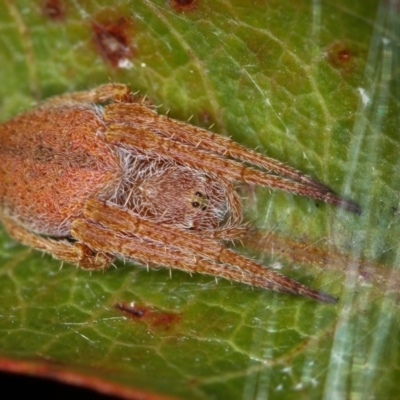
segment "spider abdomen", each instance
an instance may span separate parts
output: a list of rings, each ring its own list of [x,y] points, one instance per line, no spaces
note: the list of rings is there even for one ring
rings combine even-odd
[[[0,153],[1,157],[0,172],[2,183],[0,187],[0,200],[4,213],[16,220],[26,228],[37,233],[54,236],[68,236],[71,221],[82,215],[83,206],[88,199],[108,190],[112,190],[113,183],[122,175],[120,163],[115,150],[101,139],[101,133],[105,128],[98,110],[89,105],[79,105],[73,104],[69,107],[64,104],[63,107],[38,108],[17,117],[0,126]]]

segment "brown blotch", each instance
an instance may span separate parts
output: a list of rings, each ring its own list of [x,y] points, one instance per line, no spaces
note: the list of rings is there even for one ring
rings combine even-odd
[[[169,2],[171,7],[175,9],[176,11],[180,12],[191,11],[197,8],[198,2],[197,0],[170,0]]]
[[[172,325],[180,321],[182,316],[180,313],[168,312],[163,311],[150,306],[126,302],[120,302],[115,304],[115,308],[121,311],[130,318],[134,320],[140,320],[146,323],[153,328],[157,328],[161,327],[166,330],[170,329]]]
[[[102,57],[113,67],[122,67],[122,63],[128,61],[134,57],[135,49],[131,41],[133,30],[133,23],[132,19],[126,16],[122,16],[107,8],[97,15],[92,23],[93,39],[95,46]]]
[[[345,42],[341,41],[335,41],[327,47],[326,54],[327,52],[327,58],[331,65],[335,66],[334,67],[344,71],[348,71],[354,68],[355,64],[354,53],[348,46]]]
[[[65,19],[66,13],[66,5],[64,1],[62,0],[43,0],[42,3],[42,10],[43,14],[52,20],[57,22],[62,21]]]

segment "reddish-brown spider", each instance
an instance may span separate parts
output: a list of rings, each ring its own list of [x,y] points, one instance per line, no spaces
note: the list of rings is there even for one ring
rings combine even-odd
[[[328,187],[292,168],[248,149],[227,138],[157,114],[147,102],[132,93],[126,85],[107,84],[90,91],[63,95],[50,99],[41,106],[0,125],[0,189],[1,219],[9,234],[18,241],[51,254],[55,257],[88,269],[106,269],[115,257],[128,258],[149,266],[162,266],[217,276],[265,288],[302,295],[328,302],[335,302],[335,298],[307,287],[257,263],[224,246],[222,240],[239,238],[247,228],[241,223],[241,203],[233,184],[237,182],[246,182],[280,189],[335,204],[355,212],[360,212],[358,205],[335,195]]]

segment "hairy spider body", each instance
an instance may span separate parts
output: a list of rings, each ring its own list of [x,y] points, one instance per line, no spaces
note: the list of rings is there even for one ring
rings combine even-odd
[[[247,229],[241,222],[242,215],[240,198],[233,186],[235,182],[247,182],[278,188],[338,205],[355,212],[361,211],[356,203],[338,197],[328,187],[290,167],[243,147],[229,139],[158,114],[140,98],[132,94],[126,85],[107,84],[90,91],[62,95],[49,100],[39,107],[0,125],[0,150],[2,161],[0,165],[0,201],[1,219],[7,230],[16,240],[88,269],[104,269],[117,257],[129,258],[148,265],[162,265],[191,272],[201,272],[257,286],[306,296],[329,302],[336,301],[333,297],[309,288],[258,264],[225,247],[221,240],[239,238]]]

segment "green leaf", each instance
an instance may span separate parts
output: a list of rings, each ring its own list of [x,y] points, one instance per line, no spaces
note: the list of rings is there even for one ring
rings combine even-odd
[[[0,365],[2,369],[54,377],[130,398],[141,392],[195,399],[283,398],[398,398],[399,334],[398,290],[399,286],[399,174],[400,22],[398,1],[367,0],[362,2],[334,1],[151,0],[73,2],[6,0],[0,4],[0,114],[3,121],[31,107],[33,102],[60,93],[91,88],[109,81],[125,83],[147,95],[173,118],[185,120],[192,116],[191,123],[231,136],[235,140],[312,175],[342,195],[360,202],[363,210],[361,217],[334,207],[284,193],[245,186],[241,188],[247,217],[257,229],[240,250],[300,281],[341,297],[337,306],[325,305],[302,298],[265,291],[205,276],[153,270],[119,262],[116,269],[91,274],[60,262],[15,243],[2,230],[0,252]]]

